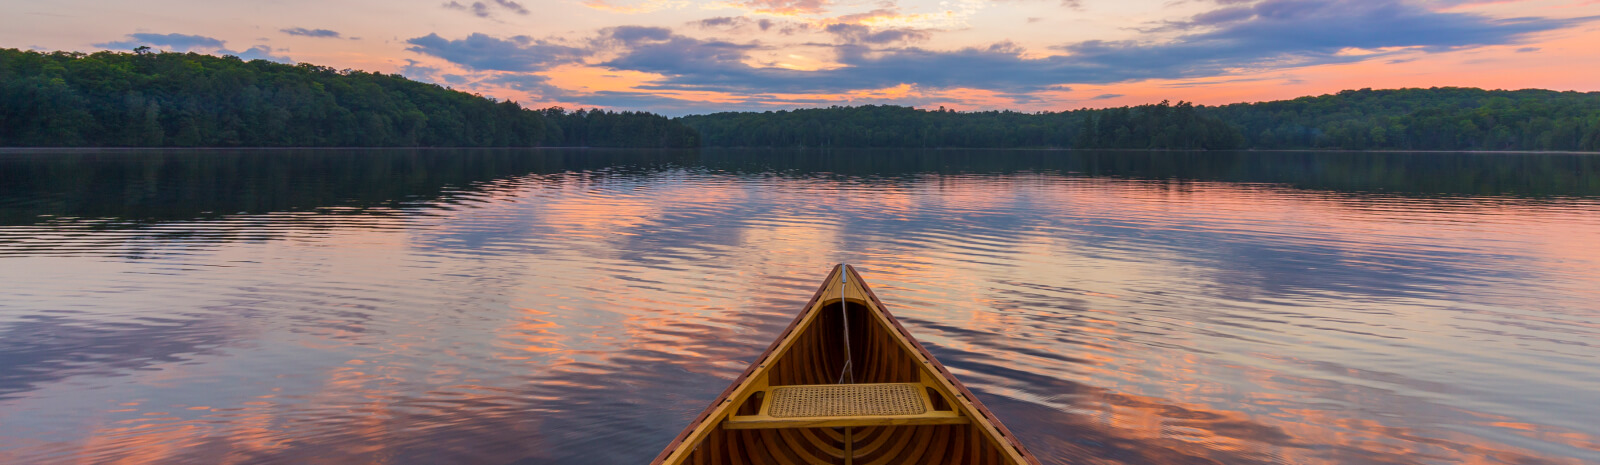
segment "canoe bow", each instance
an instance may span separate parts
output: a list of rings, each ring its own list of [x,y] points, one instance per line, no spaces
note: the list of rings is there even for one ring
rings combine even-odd
[[[1038,461],[997,418],[893,317],[852,266],[837,265],[800,312],[777,339],[656,457],[652,465],[707,464],[739,465],[744,463],[885,465],[894,464],[986,464],[1039,465]],[[855,383],[839,384],[840,376],[848,365]]]

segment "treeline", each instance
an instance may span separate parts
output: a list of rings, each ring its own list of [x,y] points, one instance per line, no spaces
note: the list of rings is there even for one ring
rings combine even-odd
[[[292,65],[189,53],[150,53],[146,48],[130,53],[39,52],[0,48],[0,146],[173,146],[188,147],[273,146],[440,146],[463,147],[524,146],[691,147],[700,145],[696,133],[677,121],[649,113],[593,110],[569,112],[559,108],[531,110],[509,101],[498,101],[392,75],[335,69],[307,64]]]
[[[705,145],[725,147],[994,148],[1042,147],[1096,149],[1383,149],[1406,150],[1600,150],[1600,92],[1583,93],[1540,90],[1497,91],[1463,88],[1434,88],[1430,89],[1358,90],[1292,100],[1208,107],[1181,102],[1103,109],[1031,113],[1003,111],[959,112],[891,106],[837,107],[756,113],[734,112],[682,117],[681,121],[700,132]]]
[[[1165,103],[1101,110],[1083,110],[1067,112],[1024,113],[1009,111],[959,112],[941,109],[930,111],[898,106],[835,107],[758,113],[734,112],[689,116],[679,119],[700,133],[705,145],[727,147],[996,148],[1049,147],[1163,149],[1203,148],[1208,149],[1238,149],[1244,140],[1238,131],[1215,117],[1204,115],[1192,103]]]
[[[1349,90],[1330,95],[1260,103],[1227,105],[1206,110],[1241,130],[1249,147],[1264,149],[1305,149],[1507,150],[1600,151],[1600,92],[1560,92],[1545,90],[1490,91],[1472,88],[1391,89],[1387,90]]]

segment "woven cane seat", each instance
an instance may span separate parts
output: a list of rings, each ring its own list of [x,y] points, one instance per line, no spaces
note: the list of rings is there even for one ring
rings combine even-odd
[[[914,384],[847,384],[843,385],[811,385],[778,387],[773,389],[769,416],[777,418],[855,416],[916,415],[923,413],[928,409]]]

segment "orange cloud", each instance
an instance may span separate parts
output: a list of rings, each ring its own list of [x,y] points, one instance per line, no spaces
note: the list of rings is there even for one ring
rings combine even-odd
[[[816,14],[824,12],[830,4],[829,0],[746,0],[740,3],[744,7],[750,8],[759,13],[788,14]]]
[[[1403,52],[1365,61],[1183,80],[1156,80],[1093,86],[1073,86],[1076,90],[1066,96],[1077,103],[1066,106],[1104,107],[1150,103],[1165,99],[1190,101],[1210,105],[1284,99],[1331,93],[1346,89],[1454,86],[1499,89],[1543,88],[1588,91],[1600,90],[1600,85],[1588,77],[1600,74],[1600,61],[1594,54],[1594,44],[1600,43],[1600,30],[1587,30],[1550,38],[1538,42],[1443,53]],[[1094,95],[1119,94],[1115,99],[1091,100]]]
[[[593,9],[615,13],[634,14],[647,13],[670,9],[682,8],[688,4],[685,0],[645,0],[641,2],[626,4],[617,4],[604,0],[585,0],[582,5]]]

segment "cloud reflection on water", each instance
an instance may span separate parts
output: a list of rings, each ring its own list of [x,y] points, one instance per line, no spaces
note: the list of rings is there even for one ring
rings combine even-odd
[[[855,263],[905,324],[1048,463],[1580,463],[1598,456],[1593,403],[1578,402],[1600,384],[1588,367],[1600,332],[1592,306],[1600,240],[1595,194],[1581,187],[1532,195],[1502,176],[1495,186],[1514,186],[1488,196],[1471,182],[1443,191],[1365,192],[1365,186],[1394,184],[1356,175],[1341,190],[1322,169],[1255,167],[1266,155],[935,153],[909,162],[903,153],[833,163],[831,154],[736,158],[728,153],[299,154],[297,181],[279,189],[260,179],[241,179],[267,194],[211,200],[207,212],[139,205],[74,207],[110,195],[49,178],[0,195],[2,204],[57,215],[43,221],[10,214],[0,231],[0,277],[24,291],[0,304],[0,349],[21,361],[0,372],[0,461],[631,463],[646,460],[760,351],[806,299],[830,263]],[[1345,156],[1419,169],[1404,155],[1284,154],[1293,163],[1365,172]],[[1477,161],[1434,173],[1460,179],[1486,179],[1524,160]],[[132,154],[72,163],[64,173],[151,166]],[[364,161],[404,167],[368,182],[342,186]],[[148,205],[181,205],[183,188],[158,188]],[[189,166],[188,154],[161,154],[157,166]],[[402,189],[373,195],[385,179],[411,179]],[[259,164],[248,152],[205,162]],[[85,293],[76,275],[112,287]],[[182,325],[148,318],[184,314]]]

